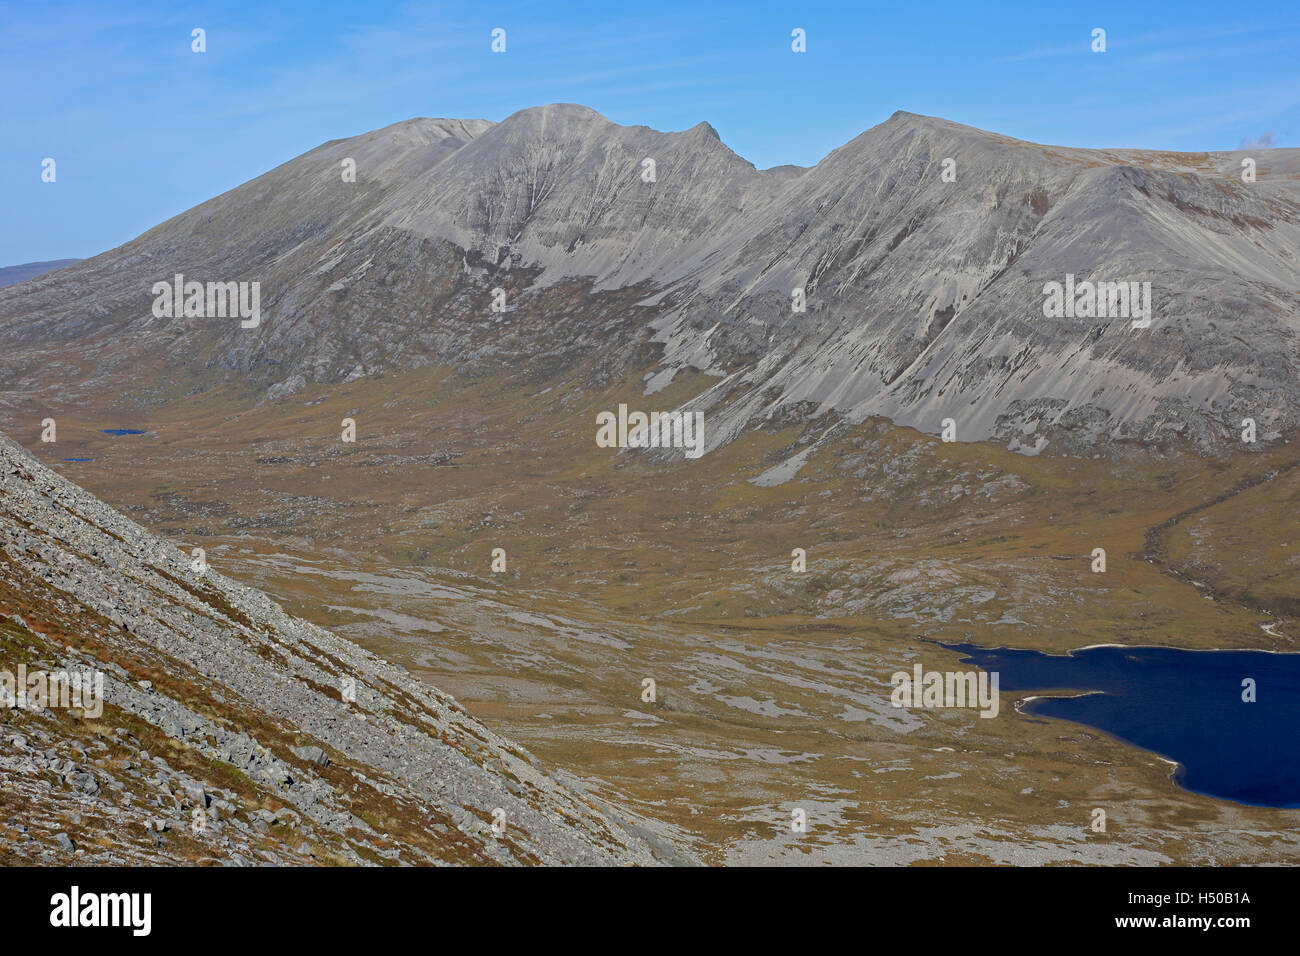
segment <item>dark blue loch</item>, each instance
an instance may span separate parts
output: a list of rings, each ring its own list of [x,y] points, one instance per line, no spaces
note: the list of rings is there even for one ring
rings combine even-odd
[[[1021,712],[1076,722],[1097,729],[1177,763],[1173,781],[1190,791],[1247,804],[1275,807],[1300,807],[1300,654],[1253,651],[1198,651],[1149,647],[1094,647],[1058,656],[1027,650],[984,649],[969,645],[943,645],[965,655],[964,662],[1000,674],[1000,690],[1078,696],[1038,696],[1024,704]],[[1254,702],[1243,701],[1248,679],[1254,682]]]

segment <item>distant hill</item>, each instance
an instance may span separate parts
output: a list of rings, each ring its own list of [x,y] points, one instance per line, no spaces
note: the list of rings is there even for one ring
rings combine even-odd
[[[33,262],[6,267],[0,267],[0,287],[13,285],[52,271],[72,265],[83,260],[73,258]]]

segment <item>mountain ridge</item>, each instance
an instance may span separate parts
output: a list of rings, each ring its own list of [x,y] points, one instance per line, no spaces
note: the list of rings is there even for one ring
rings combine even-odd
[[[575,282],[586,297],[637,289],[645,315],[605,344],[628,370],[647,344],[660,350],[648,374],[656,389],[687,367],[721,379],[694,407],[713,414],[710,448],[781,409],[807,403],[853,422],[878,414],[933,434],[951,417],[959,440],[998,440],[1034,453],[1049,445],[1079,452],[1112,441],[1189,440],[1203,449],[1227,447],[1243,416],[1259,420],[1261,436],[1272,441],[1297,425],[1300,373],[1290,344],[1300,329],[1300,150],[1258,150],[1256,183],[1241,182],[1240,151],[1183,154],[1043,146],[900,110],[807,168],[759,170],[728,148],[706,122],[676,134],[616,124],[585,106],[554,104],[520,110],[501,121],[420,119],[325,144],[92,260],[0,294],[0,341],[19,352],[0,385],[18,388],[50,346],[103,336],[147,338],[158,349],[194,357],[195,374],[235,375],[266,388],[295,376],[324,383],[422,364],[493,360],[495,347],[483,348],[491,290],[507,277],[514,308]],[[151,319],[146,293],[152,282],[178,273],[262,281],[269,318],[263,336]],[[1054,320],[1042,317],[1043,285],[1067,276],[1152,283],[1158,314],[1153,327],[1139,334],[1126,319]],[[355,161],[356,183],[343,182],[338,166]],[[806,296],[805,312],[790,307],[795,288]]]

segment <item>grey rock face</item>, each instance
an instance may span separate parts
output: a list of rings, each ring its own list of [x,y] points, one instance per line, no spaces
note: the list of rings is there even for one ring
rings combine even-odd
[[[164,352],[285,396],[309,382],[335,382],[424,364],[541,361],[566,350],[609,354],[605,378],[625,372],[648,340],[658,343],[655,390],[682,368],[701,368],[721,380],[692,406],[710,412],[709,445],[725,443],[753,422],[797,406],[856,420],[879,414],[933,433],[952,417],[960,440],[994,438],[1031,453],[1050,441],[1084,449],[1115,440],[1181,438],[1207,448],[1235,436],[1243,417],[1255,418],[1263,441],[1297,426],[1300,377],[1294,345],[1300,329],[1300,150],[1259,150],[1255,182],[1242,182],[1241,152],[1182,154],[1041,146],[931,118],[901,112],[831,153],[814,167],[758,170],[725,147],[707,123],[678,134],[616,125],[584,107],[562,104],[522,110],[502,121],[415,120],[320,147],[103,255],[0,292],[0,385],[36,389],[51,349],[93,349],[102,383],[119,381],[140,357]],[[149,287],[180,272],[189,278],[262,281],[266,324],[253,335],[223,320],[157,320],[150,315]],[[1071,275],[1079,281],[1151,282],[1151,327],[1134,330],[1128,317],[1046,318],[1043,287]],[[545,291],[568,281],[588,290],[584,308],[510,326],[531,305],[553,311]],[[643,308],[618,324],[592,322],[609,292],[633,288]],[[488,314],[491,288],[510,286],[508,313]],[[358,179],[344,183],[339,166],[354,158]],[[791,308],[795,288],[807,297],[806,312]]]
[[[292,748],[293,752],[303,759],[315,764],[322,766],[328,766],[329,762],[328,756],[322,748],[314,746],[298,747]]]

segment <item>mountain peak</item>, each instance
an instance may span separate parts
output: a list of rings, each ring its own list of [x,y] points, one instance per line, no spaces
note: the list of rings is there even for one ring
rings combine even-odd
[[[545,125],[553,122],[590,124],[595,123],[613,125],[612,121],[594,109],[580,104],[568,103],[553,103],[520,109],[503,119],[501,124],[516,123],[534,123]]]
[[[702,121],[685,132],[688,134],[698,134],[706,136],[714,140],[721,142],[720,136],[714,127],[706,121]]]
[[[915,113],[903,110],[896,110],[880,127],[885,128],[911,130],[938,130],[995,136],[1000,134],[989,133],[972,126],[937,116]]]

